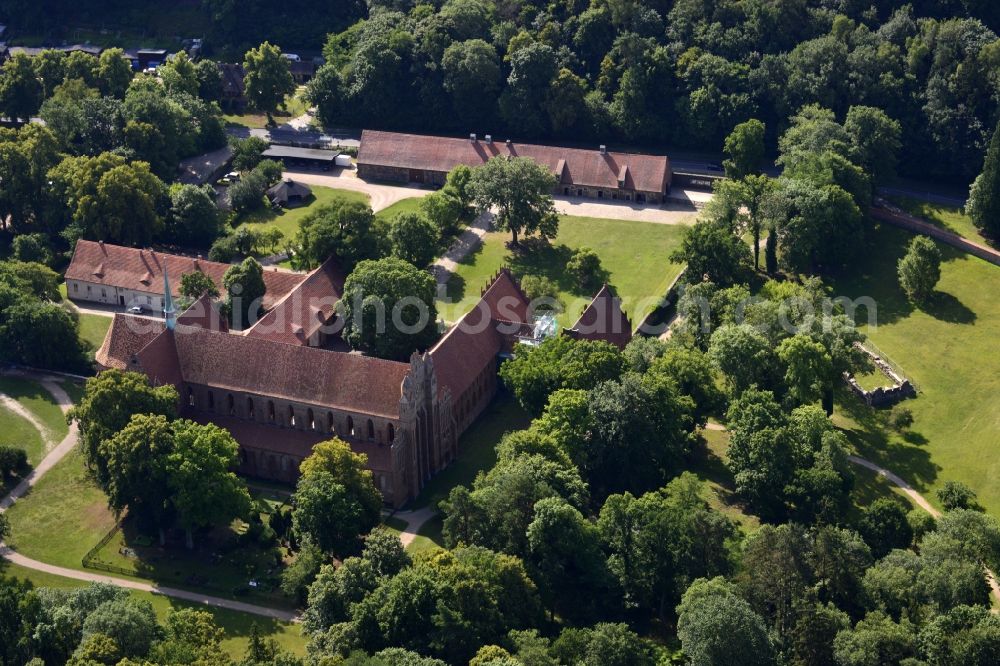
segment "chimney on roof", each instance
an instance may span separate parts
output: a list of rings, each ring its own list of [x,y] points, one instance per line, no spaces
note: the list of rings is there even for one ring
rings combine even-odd
[[[602,144],[600,146],[600,153],[603,155],[607,154],[607,149],[606,145]]]
[[[488,145],[493,143],[492,136],[493,135],[487,134],[485,136],[485,141]]]
[[[469,137],[470,142],[476,142],[477,140],[477,136],[475,133],[471,133],[470,132]]]

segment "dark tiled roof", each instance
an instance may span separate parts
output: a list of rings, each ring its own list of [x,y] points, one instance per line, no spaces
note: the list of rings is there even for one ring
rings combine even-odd
[[[614,344],[620,348],[624,348],[632,338],[632,330],[630,321],[623,311],[620,300],[605,283],[571,329],[566,332],[576,339],[601,340]]]
[[[144,317],[139,317],[120,313],[116,313],[101,346],[95,353],[95,361],[106,368],[129,369],[133,356],[165,330],[165,325],[163,321]]]
[[[179,330],[174,337],[182,376],[188,382],[283,398],[304,403],[398,419],[402,380],[410,370],[409,364],[368,357],[353,353],[338,352],[281,343],[261,338],[195,329]]]
[[[228,97],[241,97],[244,95],[245,87],[244,79],[245,75],[243,67],[241,64],[220,63],[219,67],[222,75],[222,84],[223,94]]]
[[[225,273],[232,265],[194,258],[85,240],[78,240],[72,260],[65,274],[66,279],[74,279],[104,285],[144,292],[158,293],[162,290],[164,266],[168,270],[171,282],[171,289],[175,298],[180,296],[179,290],[182,275],[200,270],[213,280],[220,293],[224,292],[222,281]],[[305,275],[266,268],[263,274],[267,291],[262,304],[267,309],[271,307],[305,279]]]
[[[312,194],[312,190],[307,185],[288,179],[284,179],[267,190],[267,196],[272,202],[280,204],[287,204],[289,200],[294,198],[305,199]]]
[[[254,337],[298,345],[305,345],[313,334],[334,316],[336,304],[342,297],[345,278],[334,259],[330,258],[321,266],[307,276],[305,280],[294,289],[268,313],[246,332],[246,337]]]
[[[196,301],[185,311],[177,317],[177,325],[202,328],[217,331],[228,331],[228,323],[225,318],[221,316],[216,305],[212,301],[211,297],[206,294]]]
[[[598,150],[590,150],[517,143],[474,141],[464,139],[364,130],[362,134],[357,162],[360,165],[374,165],[408,169],[447,172],[459,164],[478,166],[497,156],[528,157],[545,166],[558,177],[560,184],[617,189],[622,177],[624,189],[651,192],[663,192],[670,175],[669,159],[665,156],[608,152],[603,154]]]
[[[481,369],[505,347],[505,336],[502,330],[510,330],[527,325],[527,310],[529,301],[507,269],[502,269],[484,290],[482,298],[472,310],[460,319],[430,351],[438,378],[439,392],[447,387],[455,400],[461,396],[476,378]]]

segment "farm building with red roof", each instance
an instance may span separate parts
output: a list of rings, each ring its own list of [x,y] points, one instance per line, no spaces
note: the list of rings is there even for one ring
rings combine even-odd
[[[363,130],[357,160],[358,175],[364,179],[443,185],[448,172],[458,165],[479,166],[496,157],[527,157],[548,168],[558,180],[554,194],[651,203],[662,203],[670,188],[672,172],[667,156],[610,152],[603,147],[593,150],[547,146],[506,141],[496,143],[488,134],[483,141],[472,135],[467,139]]]

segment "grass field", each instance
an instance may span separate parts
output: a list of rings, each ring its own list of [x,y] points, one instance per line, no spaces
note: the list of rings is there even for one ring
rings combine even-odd
[[[0,377],[0,392],[18,401],[19,404],[30,412],[45,426],[48,432],[44,434],[54,445],[63,439],[69,430],[66,420],[53,396],[39,384],[29,380],[13,377]],[[0,441],[6,430],[0,427]],[[36,464],[38,460],[31,460],[32,464]]]
[[[86,475],[81,452],[77,448],[48,472],[28,494],[8,510],[7,515],[11,524],[11,535],[7,542],[25,556],[62,567],[80,569],[82,557],[113,527],[115,520],[108,508],[105,495]]]
[[[376,213],[377,217],[390,221],[398,215],[404,213],[421,213],[421,208],[420,203],[423,197],[411,197],[403,199]]]
[[[263,550],[255,543],[241,541],[224,528],[217,529],[209,536],[198,536],[199,542],[210,538],[213,548],[188,552],[177,544],[164,549],[142,545],[127,523],[97,555],[98,561],[122,570],[115,576],[131,570],[135,579],[152,580],[177,587],[189,588],[216,596],[240,599],[272,606],[286,607],[290,604],[276,589],[275,552]],[[88,477],[83,465],[82,455],[77,449],[58,464],[18,503],[7,514],[11,523],[11,545],[24,555],[48,563],[81,570],[83,556],[112,530],[116,521],[108,508],[105,495]],[[250,579],[259,580],[260,588],[250,590],[247,585]],[[122,554],[125,547],[131,548],[137,555]]]
[[[92,350],[96,351],[101,345],[112,322],[112,317],[85,313],[79,313],[80,329],[80,337],[91,345]]]
[[[448,296],[452,303],[439,303],[438,308],[447,321],[455,321],[471,308],[480,297],[480,291],[501,265],[509,265],[518,275],[531,274],[542,275],[552,280],[559,290],[558,296],[566,309],[559,317],[559,323],[564,326],[572,325],[593,296],[592,290],[580,290],[564,270],[573,249],[589,246],[600,256],[603,268],[608,274],[608,280],[622,299],[625,310],[636,327],[644,315],[653,309],[681,268],[680,264],[671,263],[668,257],[681,241],[686,226],[581,217],[561,216],[558,235],[549,246],[536,246],[515,255],[505,245],[510,237],[508,233],[492,232],[487,234],[482,245],[463,260],[448,284]]]
[[[226,638],[223,642],[223,648],[235,659],[241,659],[245,654],[252,625],[256,624],[262,636],[273,638],[285,649],[299,655],[305,654],[305,640],[298,625],[205,605],[192,603],[142,591],[130,591],[134,598],[150,601],[161,624],[171,611],[189,608],[206,611],[212,614],[217,624],[225,630]],[[0,575],[31,581],[35,587],[64,588],[77,588],[87,586],[85,582],[36,571],[0,561]]]
[[[295,93],[286,97],[283,107],[273,115],[275,122],[279,125],[302,115],[308,111],[308,104],[302,97],[306,87],[300,86]],[[256,129],[266,128],[267,122],[267,117],[265,113],[250,112],[242,114],[223,114],[223,121],[228,125],[233,125]]]
[[[256,226],[271,225],[280,229],[288,240],[293,239],[298,231],[299,221],[314,210],[339,198],[367,203],[368,199],[367,195],[359,192],[316,186],[310,186],[314,196],[304,205],[292,208],[275,210],[267,207],[245,216],[241,223]]]
[[[27,453],[29,464],[35,465],[42,459],[45,449],[45,442],[35,427],[26,419],[10,410],[6,406],[0,405],[0,445],[11,446],[22,449]],[[0,491],[6,490],[2,479],[0,479]]]
[[[869,410],[856,400],[842,399],[837,413],[838,422],[846,428],[860,454],[898,473],[936,504],[935,490],[948,480],[960,480],[973,487],[987,511],[1000,514],[1000,460],[995,453],[1000,436],[1000,357],[996,352],[996,342],[1000,337],[1000,303],[995,296],[1000,280],[1000,268],[939,244],[944,260],[937,290],[923,310],[914,308],[906,299],[897,284],[896,265],[912,236],[896,228],[878,228],[867,243],[872,255],[861,261],[852,276],[833,282],[833,295],[854,298],[869,296],[877,302],[877,328],[864,328],[873,342],[917,383],[921,391],[917,399],[905,403],[916,419],[910,431],[900,434],[886,427],[884,411]],[[862,308],[858,319],[867,321],[867,313]]]
[[[992,243],[982,236],[969,217],[959,208],[931,203],[907,197],[894,197],[890,200],[904,210],[933,224],[968,239],[991,246]]]

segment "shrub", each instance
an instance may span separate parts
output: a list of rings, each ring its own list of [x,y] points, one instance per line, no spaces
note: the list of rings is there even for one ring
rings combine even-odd
[[[533,304],[536,311],[550,311],[561,312],[564,308],[557,295],[558,290],[555,284],[549,279],[543,276],[533,275],[525,275],[520,281],[522,289],[531,301],[541,301]]]
[[[566,266],[567,273],[572,276],[577,285],[582,289],[587,290],[595,289],[605,276],[600,259],[596,252],[589,248],[583,247],[574,251]]]
[[[939,500],[946,511],[969,509],[980,510],[975,492],[964,483],[957,481],[947,481],[943,485],[936,493]]]
[[[27,468],[28,464],[26,451],[12,446],[0,446],[0,476],[11,476],[19,474]]]

